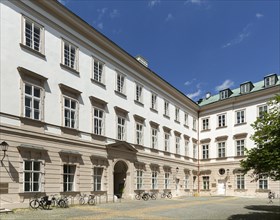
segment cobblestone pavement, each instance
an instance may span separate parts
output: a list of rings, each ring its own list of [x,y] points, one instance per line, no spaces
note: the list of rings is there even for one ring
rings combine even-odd
[[[125,220],[158,219],[166,220],[183,219],[220,219],[235,220],[240,219],[261,220],[265,219],[272,220],[280,220],[280,200],[275,199],[273,203],[269,205],[267,199],[228,197],[185,197],[183,198],[163,199],[144,201],[128,200],[124,200],[120,203],[109,203],[99,204],[95,206],[87,206],[89,205],[80,206],[76,205],[66,209],[58,208],[54,208],[50,210],[40,210],[22,209],[14,210],[14,213],[4,214],[0,215],[0,220],[13,219],[43,219],[52,219],[53,220],[58,219],[81,220],[100,219],[105,220],[120,219]]]

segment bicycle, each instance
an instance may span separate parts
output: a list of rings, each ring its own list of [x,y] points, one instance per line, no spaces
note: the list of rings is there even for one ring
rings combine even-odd
[[[166,198],[166,197],[170,199],[172,198],[172,193],[170,192],[164,192],[161,194],[161,198]]]
[[[145,192],[144,194],[143,192],[142,198],[145,202],[146,201],[150,199],[151,197],[152,200],[156,200],[157,196],[155,193],[151,193]]]
[[[95,195],[90,194],[88,197],[88,199],[87,204],[92,205],[96,205]],[[86,201],[86,199],[84,199],[88,196],[85,194],[80,194],[79,204],[82,205],[84,205]]]
[[[51,200],[48,200],[48,196],[44,196],[40,198],[37,197],[39,196],[35,195],[34,199],[29,202],[30,207],[33,209],[38,209],[40,207],[43,209],[49,209],[49,208],[51,204]]]
[[[137,200],[141,200],[141,199],[143,196],[144,192],[140,192],[139,190],[139,192],[135,194],[135,199]]]

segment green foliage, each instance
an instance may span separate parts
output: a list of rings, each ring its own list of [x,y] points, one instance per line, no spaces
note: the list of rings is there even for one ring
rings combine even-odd
[[[280,95],[276,95],[273,99],[268,102],[269,109],[268,113],[265,113],[259,118],[251,125],[254,128],[255,132],[251,137],[251,138],[255,143],[258,146],[249,150],[246,148],[246,152],[247,158],[241,161],[241,166],[244,170],[244,174],[251,170],[253,171],[253,176],[254,180],[258,180],[263,174],[269,177],[274,180],[280,180]]]

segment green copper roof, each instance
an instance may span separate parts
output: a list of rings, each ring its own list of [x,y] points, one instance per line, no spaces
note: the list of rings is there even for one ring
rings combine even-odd
[[[249,92],[241,94],[240,91],[240,87],[232,90],[231,89],[232,93],[228,98],[222,100],[230,99],[229,98],[245,95],[248,94],[262,90],[279,85],[280,85],[280,74],[276,83],[274,86],[264,87],[264,80],[254,83],[253,84],[253,89]],[[223,101],[221,100],[220,99],[220,95],[219,93],[217,94],[212,96],[207,99],[205,98],[197,105],[201,106],[203,106],[219,101]],[[272,73],[271,75],[273,75]],[[242,84],[244,84],[243,82]]]

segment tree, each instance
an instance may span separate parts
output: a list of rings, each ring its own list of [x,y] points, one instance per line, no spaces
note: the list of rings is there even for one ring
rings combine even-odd
[[[249,150],[247,148],[245,151],[247,157],[241,161],[241,167],[243,170],[244,174],[251,170],[253,171],[252,176],[256,182],[262,175],[269,177],[273,180],[280,180],[280,95],[276,95],[275,97],[268,102],[268,112],[263,113],[251,126],[254,128],[255,132],[251,137],[251,138],[255,143],[258,146]]]

